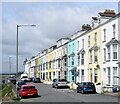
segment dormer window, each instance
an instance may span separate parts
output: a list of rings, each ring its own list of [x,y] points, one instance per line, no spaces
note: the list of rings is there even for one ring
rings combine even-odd
[[[88,46],[90,46],[90,36],[88,36]]]
[[[84,48],[84,39],[82,39],[82,48]]]
[[[95,45],[97,42],[97,31],[94,36]]]
[[[104,40],[103,40],[105,43],[106,39],[106,29],[103,29]]]
[[[113,38],[115,38],[116,32],[116,25],[114,25],[116,24],[112,25],[113,29]]]

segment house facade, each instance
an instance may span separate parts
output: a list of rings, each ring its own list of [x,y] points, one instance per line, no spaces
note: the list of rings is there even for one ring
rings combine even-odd
[[[110,85],[111,86],[120,84],[120,53],[120,29],[118,29],[120,26],[120,13],[116,15],[113,10],[106,10],[103,12],[99,12],[97,17],[92,17],[92,24],[91,26],[87,25],[83,25],[81,30],[75,33],[69,38],[62,38],[57,41],[56,40],[56,45],[54,45],[47,49],[43,50],[40,54],[35,57],[32,57],[29,61],[28,59],[25,65],[25,71],[29,73],[29,77],[39,77],[43,80],[47,81],[51,81],[56,78],[62,78],[66,79],[71,82],[75,82],[74,83],[87,81],[95,83],[95,84],[100,83],[104,86],[106,85]]]
[[[87,55],[88,57],[87,53],[88,55],[87,46],[87,37],[85,33],[81,34],[80,35],[77,39],[76,38],[77,44],[76,42],[77,46],[76,45],[77,49],[77,70],[78,74],[77,78],[77,82],[81,82],[88,81],[88,63],[87,65],[88,62]]]
[[[88,43],[88,50],[87,48],[88,52],[88,81],[95,83],[101,83],[101,77],[102,69],[101,71],[102,67],[101,68],[102,64],[102,60],[101,43],[102,45],[101,40],[101,30],[98,26],[97,28],[95,28],[91,30],[87,33]]]
[[[120,56],[119,58],[120,46],[120,37],[118,26],[119,26],[118,22],[119,23],[120,14],[119,14],[114,17],[108,20],[106,23],[101,26],[102,36],[102,71],[103,69],[102,74],[103,78],[102,76],[103,85],[118,85],[119,81],[119,78],[118,77],[120,72],[118,71],[120,71],[119,68],[119,62],[120,58],[119,60]]]
[[[73,34],[70,41],[68,43],[68,81],[76,83],[77,78],[76,80],[76,78],[77,74],[76,76],[77,72],[77,55],[76,51],[77,53],[76,44],[77,43],[75,38],[76,36],[76,34]]]

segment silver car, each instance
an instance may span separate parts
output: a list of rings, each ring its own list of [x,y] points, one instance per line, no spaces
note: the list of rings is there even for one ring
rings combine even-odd
[[[53,79],[52,87],[55,88],[64,87],[68,87],[67,83],[68,83],[66,79]]]

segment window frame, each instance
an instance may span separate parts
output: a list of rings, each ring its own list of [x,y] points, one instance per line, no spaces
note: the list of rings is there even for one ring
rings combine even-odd
[[[84,54],[81,54],[81,65],[84,65]]]
[[[117,46],[117,44],[113,44],[113,60],[114,60],[118,59]],[[115,47],[114,46],[116,46],[116,50]]]
[[[94,83],[97,83],[98,81],[98,69],[96,68],[94,68]]]

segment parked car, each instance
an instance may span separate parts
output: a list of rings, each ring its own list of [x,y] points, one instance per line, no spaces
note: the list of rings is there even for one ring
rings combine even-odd
[[[40,78],[33,78],[33,82],[36,83],[41,83],[41,82]]]
[[[33,78],[31,77],[32,78],[28,78],[29,82],[33,82]]]
[[[64,87],[68,87],[67,83],[68,83],[66,79],[53,79],[52,87],[55,88]]]
[[[11,76],[8,78],[8,82],[10,82],[14,84],[16,84],[16,80],[15,76]]]
[[[17,82],[17,90],[18,92],[21,88],[21,86],[27,84],[23,81],[19,81],[21,82]]]
[[[82,82],[78,85],[77,89],[77,93],[81,92],[82,94],[85,93],[89,92],[96,93],[96,89],[94,83],[90,82]]]
[[[21,81],[23,81],[28,82],[29,80],[28,79],[28,75],[24,73],[25,74],[21,74]]]
[[[21,98],[25,97],[34,96],[38,96],[38,92],[36,88],[33,84],[25,84],[27,85],[22,85],[21,89],[19,91],[19,95]]]

